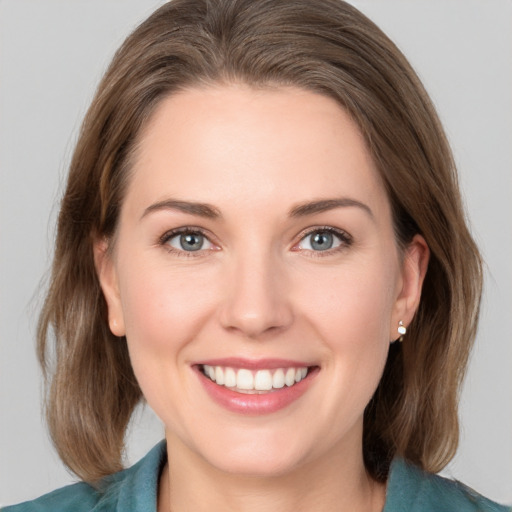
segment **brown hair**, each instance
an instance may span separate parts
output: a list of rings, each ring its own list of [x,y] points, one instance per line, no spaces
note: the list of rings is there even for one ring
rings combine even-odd
[[[192,85],[237,82],[258,86],[296,86],[335,98],[358,123],[385,183],[393,211],[397,242],[404,247],[416,232],[422,234],[432,252],[419,309],[409,329],[405,343],[392,345],[382,380],[364,415],[364,451],[366,467],[376,479],[385,480],[392,456],[400,455],[427,470],[438,471],[453,457],[458,441],[457,403],[478,316],[482,274],[480,256],[466,226],[452,155],[437,115],[421,83],[401,52],[374,24],[354,8],[339,0],[174,0],[161,7],[129,36],[115,55],[85,118],[70,168],[67,186],[61,205],[51,283],[38,327],[39,356],[49,382],[47,416],[52,438],[65,465],[88,482],[120,469],[125,429],[135,406],[143,398],[130,364],[126,343],[109,332],[106,307],[93,262],[93,241],[99,237],[113,237],[138,134],[162,98]],[[48,338],[52,329],[55,340],[55,367],[50,370]]]

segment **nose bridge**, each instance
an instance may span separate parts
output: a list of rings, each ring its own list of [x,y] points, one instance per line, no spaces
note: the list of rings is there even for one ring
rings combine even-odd
[[[286,292],[286,277],[282,266],[282,262],[269,245],[247,244],[244,249],[241,249],[234,254],[229,263],[231,267],[229,274],[230,281],[226,287],[226,297],[222,305],[221,320],[224,327],[230,330],[236,330],[251,338],[257,337],[271,330],[275,331],[286,327],[292,321],[292,313],[291,304]]]

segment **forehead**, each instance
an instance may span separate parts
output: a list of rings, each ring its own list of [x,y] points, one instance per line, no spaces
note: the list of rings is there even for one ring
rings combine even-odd
[[[255,89],[242,84],[188,89],[164,99],[157,108],[141,134],[134,162],[133,175],[127,198],[136,190],[138,203],[164,199],[168,195],[216,204],[245,207],[252,203],[287,206],[291,202],[313,197],[320,198],[335,195],[348,195],[374,203],[377,208],[387,208],[387,199],[382,182],[360,131],[354,121],[334,99],[308,91],[290,87]]]

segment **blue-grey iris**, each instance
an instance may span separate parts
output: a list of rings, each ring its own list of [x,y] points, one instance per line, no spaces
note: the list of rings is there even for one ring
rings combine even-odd
[[[313,235],[311,241],[311,245],[312,249],[321,251],[330,249],[333,245],[333,234],[328,232],[322,231],[324,232],[318,232]]]
[[[203,245],[204,240],[203,239],[203,235],[196,233],[189,233],[187,234],[182,234],[180,237],[180,244],[184,250],[189,251],[196,251],[201,249]]]

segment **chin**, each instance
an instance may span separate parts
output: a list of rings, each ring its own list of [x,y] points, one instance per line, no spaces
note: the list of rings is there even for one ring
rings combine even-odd
[[[291,473],[301,465],[298,458],[287,458],[273,454],[268,456],[253,456],[251,460],[242,460],[238,457],[234,457],[228,456],[218,461],[212,461],[217,469],[225,473],[236,475],[243,477],[258,478],[274,478],[283,476]]]
[[[288,435],[284,441],[279,437],[272,439],[256,436],[249,440],[231,440],[225,444],[219,442],[214,446],[209,446],[203,451],[202,456],[210,465],[223,472],[247,477],[266,478],[282,476],[290,473],[306,462],[309,457],[304,448],[307,443],[299,442]]]

